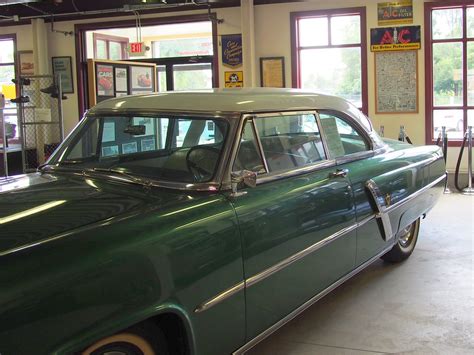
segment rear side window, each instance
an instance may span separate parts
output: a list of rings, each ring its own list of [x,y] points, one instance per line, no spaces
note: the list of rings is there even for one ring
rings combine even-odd
[[[280,115],[259,117],[252,119],[256,128],[256,133],[253,129],[253,125],[247,123],[242,139],[234,170],[238,167],[251,167],[256,166],[252,169],[246,169],[261,172],[265,172],[265,166],[257,163],[265,159],[266,167],[270,173],[294,169],[312,164],[326,159],[325,153],[321,139],[320,132],[315,115],[311,114],[293,114],[289,115]],[[260,147],[264,157],[259,156]],[[246,164],[242,162],[251,162]]]
[[[332,158],[335,158],[361,152],[370,150],[370,146],[366,140],[353,125],[335,114],[329,113],[320,113],[321,124],[326,138],[329,152]]]

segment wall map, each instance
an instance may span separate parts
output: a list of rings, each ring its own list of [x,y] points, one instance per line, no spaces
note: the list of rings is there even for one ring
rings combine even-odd
[[[418,113],[418,91],[417,68],[417,50],[411,51],[385,52],[379,52],[375,53],[375,69],[376,103],[376,113]]]

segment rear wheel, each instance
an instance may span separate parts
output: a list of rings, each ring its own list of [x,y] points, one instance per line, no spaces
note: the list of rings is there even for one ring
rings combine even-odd
[[[127,331],[104,338],[92,345],[82,352],[81,355],[168,355],[168,352],[164,335],[159,328],[153,325],[146,325],[148,326],[137,328],[133,328]]]
[[[402,230],[396,235],[397,242],[390,251],[383,255],[381,258],[386,261],[391,262],[400,262],[407,259],[412,253],[416,245],[419,233],[420,219],[418,219]]]

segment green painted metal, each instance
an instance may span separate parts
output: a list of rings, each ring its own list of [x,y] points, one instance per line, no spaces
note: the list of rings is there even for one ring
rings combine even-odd
[[[260,185],[252,189],[246,189],[247,194],[232,200],[239,220],[243,246],[245,278],[251,277],[340,230],[355,223],[355,213],[348,181],[344,178],[330,178],[330,174],[337,169],[332,167],[320,171]],[[326,287],[353,268],[356,244],[356,233],[354,231],[296,262],[247,289],[246,295],[247,313],[247,341],[274,323],[315,294]]]
[[[367,179],[373,179],[392,205],[405,199],[444,174],[444,164],[439,147],[414,147],[398,142],[388,142],[384,152],[369,158],[348,162],[261,184],[254,188],[241,189],[245,194],[235,197],[228,191],[216,192],[181,191],[109,181],[103,177],[90,178],[71,173],[35,174],[1,185],[0,208],[0,354],[66,354],[79,351],[101,338],[158,315],[172,313],[183,321],[192,353],[207,355],[230,353],[315,295],[388,246],[380,235],[380,222],[374,219],[356,229],[352,229],[312,253],[300,254],[304,250],[375,214],[365,187]],[[440,193],[441,189],[435,189],[390,212],[391,222],[399,228],[431,207]],[[195,312],[197,307],[243,281],[248,281],[247,287],[202,312]],[[265,277],[261,273],[296,255],[303,256]],[[348,177],[330,177],[337,169],[348,169]]]
[[[66,229],[74,228],[68,234],[57,240],[0,257],[0,302],[2,311],[0,317],[0,353],[5,354],[34,354],[69,353],[83,348],[107,334],[111,334],[157,314],[172,312],[188,322],[190,342],[202,354],[221,354],[241,344],[244,340],[244,295],[242,291],[203,314],[194,314],[195,306],[243,279],[242,256],[235,214],[226,198],[219,194],[179,193],[156,188],[148,190],[128,184],[111,184],[99,179],[90,182],[98,188],[93,188],[81,177],[61,177],[54,183],[16,190],[2,195],[0,208],[3,217],[13,201],[31,200],[33,204],[42,204],[47,200],[66,199],[66,204],[2,226],[1,244],[8,247],[31,241],[44,241],[43,235],[59,235]],[[85,228],[76,228],[80,222],[86,224]]]

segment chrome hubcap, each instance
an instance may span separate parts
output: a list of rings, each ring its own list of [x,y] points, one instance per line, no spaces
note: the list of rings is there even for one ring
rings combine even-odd
[[[413,238],[413,230],[412,226],[409,226],[399,232],[399,244],[403,247],[405,248],[410,245],[411,242]]]

